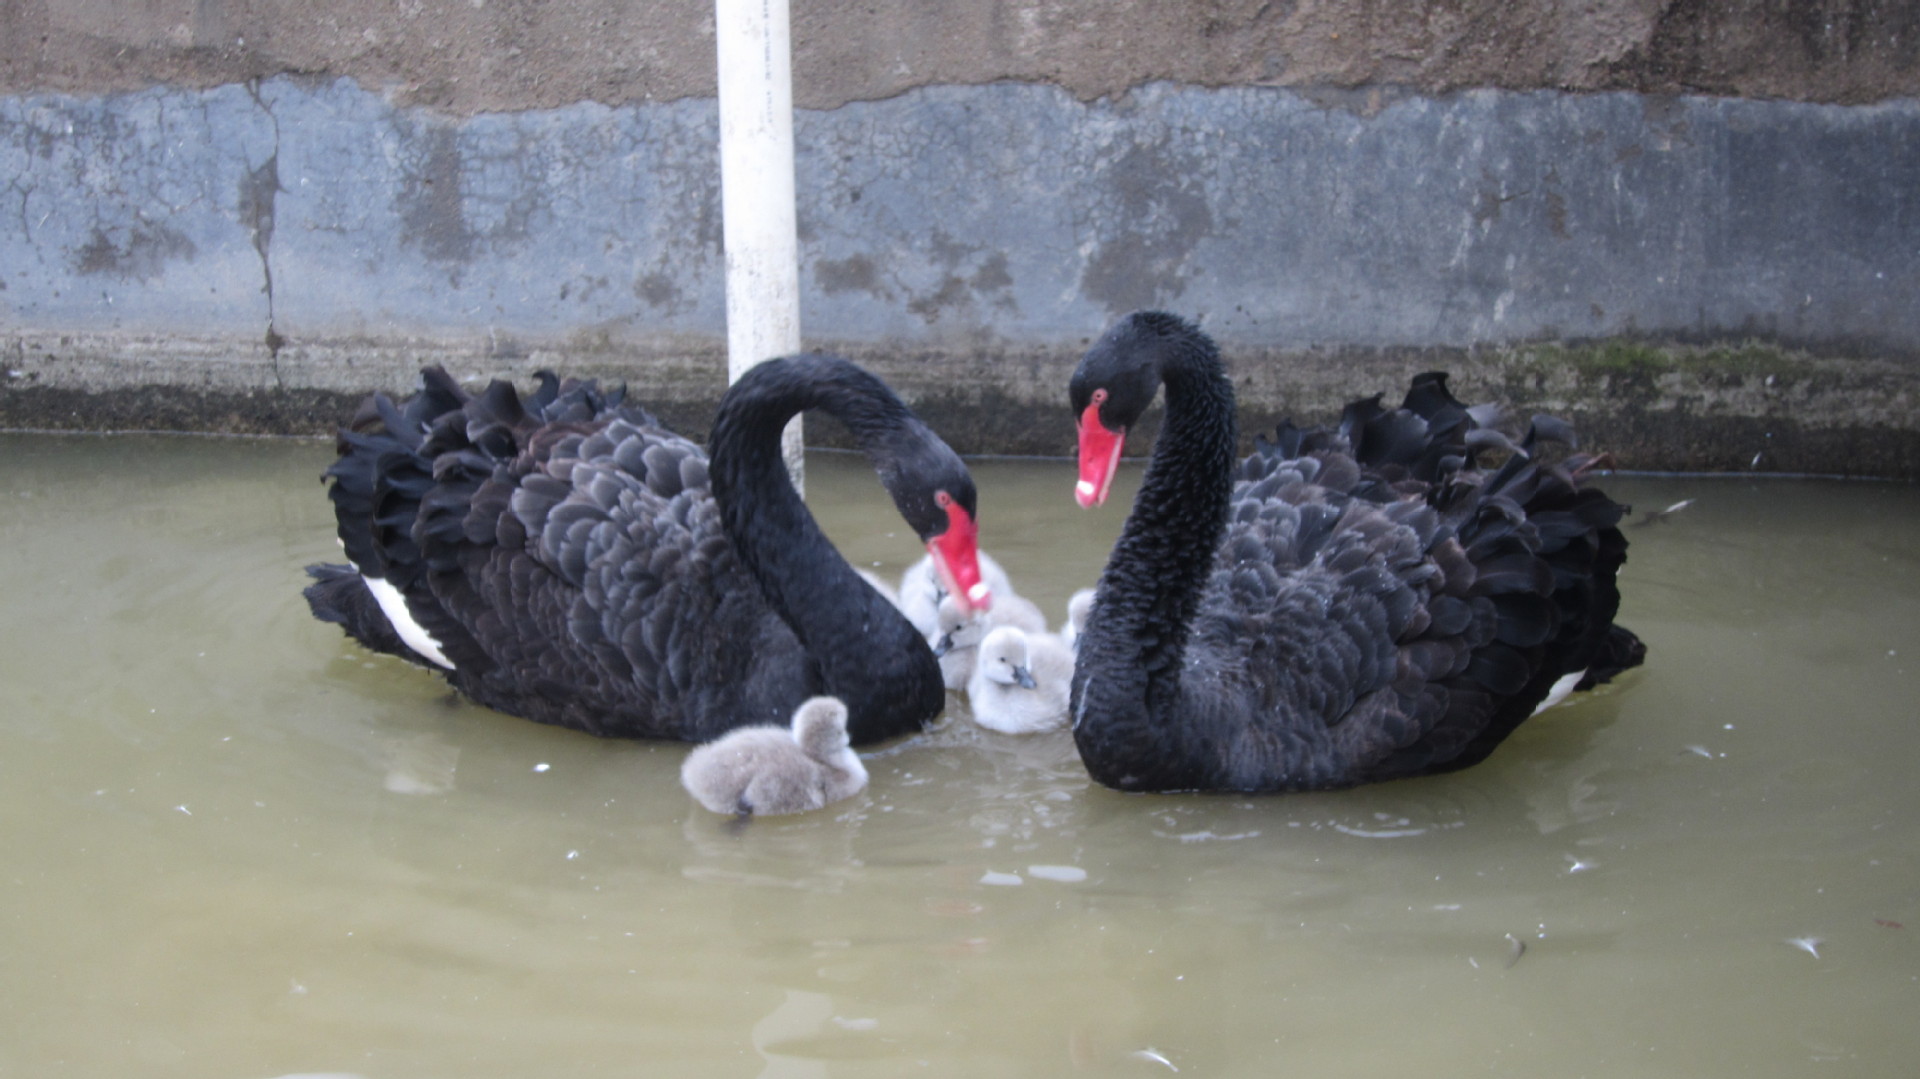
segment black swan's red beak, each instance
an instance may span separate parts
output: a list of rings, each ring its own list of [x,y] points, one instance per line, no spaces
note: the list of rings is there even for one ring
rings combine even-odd
[[[1082,508],[1089,508],[1103,503],[1107,496],[1124,446],[1125,428],[1115,432],[1104,425],[1099,416],[1100,399],[1096,398],[1084,411],[1077,421],[1079,476],[1074,495]]]
[[[948,516],[948,528],[927,542],[927,548],[943,587],[955,597],[963,615],[990,609],[992,599],[989,587],[983,582],[978,560],[977,523],[964,507],[942,491],[935,498]]]

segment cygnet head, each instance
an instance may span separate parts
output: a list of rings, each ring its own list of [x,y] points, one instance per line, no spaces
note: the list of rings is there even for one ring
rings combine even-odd
[[[1031,672],[1027,634],[1015,627],[1004,626],[993,630],[980,642],[976,669],[984,673],[985,677],[1004,685],[1016,685],[1030,690],[1037,686]]]
[[[943,657],[950,653],[973,647],[980,643],[986,627],[986,619],[978,612],[964,611],[952,595],[941,599],[938,605],[936,628],[929,641],[936,657]]]
[[[794,739],[808,756],[818,760],[827,760],[849,748],[850,738],[847,729],[848,710],[842,700],[829,696],[810,698],[801,704],[793,716],[792,725]]]

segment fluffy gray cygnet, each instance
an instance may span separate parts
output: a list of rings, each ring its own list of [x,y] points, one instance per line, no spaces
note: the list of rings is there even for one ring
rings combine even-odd
[[[1053,634],[1027,633],[1015,627],[1000,627],[990,631],[980,643],[975,667],[967,688],[975,722],[988,729],[1011,734],[1035,733],[1060,728],[1066,724],[1074,662],[1072,652]]]
[[[938,622],[935,633],[927,639],[939,661],[945,686],[952,690],[965,690],[974,669],[978,646],[990,630],[1002,626],[1012,626],[1031,633],[1045,632],[1045,616],[1036,604],[1009,591],[996,596],[992,610],[962,613],[954,597],[946,596],[938,603]]]
[[[1062,625],[1059,635],[1062,641],[1071,650],[1077,650],[1078,638],[1084,630],[1095,596],[1095,590],[1090,588],[1076,591],[1069,599],[1067,607],[1067,621]]]
[[[868,773],[848,742],[846,707],[838,698],[822,696],[807,700],[795,711],[791,728],[770,725],[739,728],[714,741],[693,749],[680,770],[684,786],[700,804],[713,812],[743,816],[793,814],[817,809],[857,794],[868,782]]]

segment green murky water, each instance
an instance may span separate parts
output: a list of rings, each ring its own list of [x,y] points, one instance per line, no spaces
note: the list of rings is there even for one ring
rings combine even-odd
[[[304,612],[301,566],[335,555],[319,474],[327,445],[138,437],[0,437],[0,835],[0,1075],[254,1078],[334,1071],[381,1079],[533,1076],[1268,1075],[1771,1076],[1904,1074],[1920,1053],[1920,789],[1911,776],[1920,752],[1920,491],[1901,486],[1731,479],[1613,479],[1611,489],[1644,510],[1697,499],[1669,521],[1633,530],[1623,620],[1650,643],[1651,664],[1609,693],[1534,720],[1484,765],[1459,775],[1318,796],[1126,797],[1089,785],[1065,735],[1019,740],[978,732],[956,697],[942,729],[870,754],[870,790],[823,812],[729,829],[677,786],[683,746],[603,742],[454,703],[434,675],[362,652]],[[1065,462],[978,461],[984,543],[1053,617],[1101,565],[1131,490],[1099,512],[1077,510]],[[810,501],[853,560],[894,574],[919,553],[859,459],[823,454],[810,470]]]

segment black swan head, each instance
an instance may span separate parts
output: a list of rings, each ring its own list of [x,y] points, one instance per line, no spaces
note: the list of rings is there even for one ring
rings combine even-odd
[[[1165,312],[1147,311],[1133,313],[1112,326],[1086,353],[1070,381],[1069,394],[1078,429],[1080,472],[1075,495],[1082,507],[1091,507],[1105,502],[1129,430],[1152,403],[1162,383],[1167,361],[1197,353],[1213,354],[1212,341],[1185,319]]]
[[[930,554],[945,588],[971,609],[988,609],[991,590],[982,582],[977,549],[977,492],[968,470],[957,455],[879,379],[847,359],[825,354],[803,354],[767,361],[745,372],[722,399],[714,430],[716,496],[737,487],[736,464],[746,459],[769,463],[777,458],[776,443],[788,418],[802,411],[821,407],[844,423],[870,461],[898,510]],[[761,488],[761,504],[750,508],[746,501],[722,497],[726,513],[738,515],[740,528],[748,527],[747,514],[766,511],[767,488]],[[784,474],[760,477],[777,491],[785,486]],[[732,448],[753,442],[755,451],[743,457]]]
[[[887,449],[876,471],[899,512],[927,549],[943,587],[966,612],[990,608],[991,590],[983,581],[978,559],[977,493],[969,471],[945,442],[931,435],[916,419],[889,432]]]

